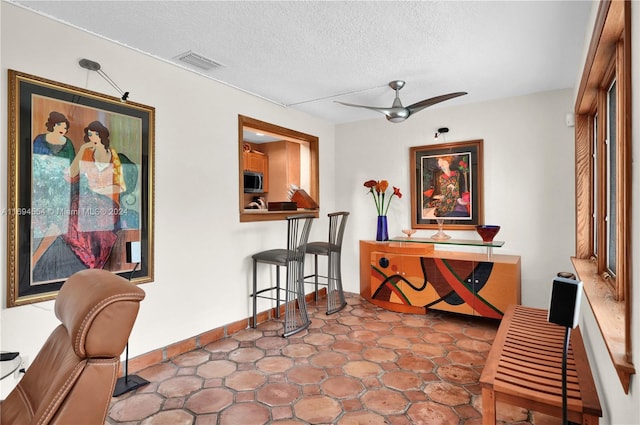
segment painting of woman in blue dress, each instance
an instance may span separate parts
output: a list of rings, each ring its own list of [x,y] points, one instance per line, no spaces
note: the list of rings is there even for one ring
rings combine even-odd
[[[71,126],[69,119],[62,113],[55,111],[51,111],[45,124],[47,132],[39,134],[33,139],[32,154],[32,211],[31,216],[33,248],[32,257],[32,265],[42,271],[45,262],[48,276],[40,276],[44,279],[68,276],[65,271],[59,269],[64,265],[55,258],[42,259],[48,251],[52,254],[55,250],[49,250],[56,242],[59,236],[67,232],[68,222],[68,217],[71,195],[71,185],[65,177],[65,173],[75,156],[75,149],[71,139],[67,135]]]

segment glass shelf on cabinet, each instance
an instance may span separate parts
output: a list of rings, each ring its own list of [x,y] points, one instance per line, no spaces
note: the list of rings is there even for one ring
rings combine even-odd
[[[501,241],[484,242],[481,240],[455,239],[438,240],[430,238],[398,237],[389,238],[389,242],[425,243],[426,244],[454,245],[463,246],[468,246],[487,247],[487,256],[490,260],[492,256],[492,251],[494,247],[502,247],[505,242]]]

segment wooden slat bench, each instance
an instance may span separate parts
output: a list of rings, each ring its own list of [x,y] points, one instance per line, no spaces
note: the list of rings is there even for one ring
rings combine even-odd
[[[547,310],[514,305],[510,305],[504,315],[480,379],[482,393],[483,425],[494,425],[496,421],[496,402],[502,402],[557,417],[562,418],[562,357],[565,335],[565,327],[547,322]],[[579,328],[579,326],[571,331],[567,368],[568,421],[585,425],[596,425],[602,415],[602,411]]]

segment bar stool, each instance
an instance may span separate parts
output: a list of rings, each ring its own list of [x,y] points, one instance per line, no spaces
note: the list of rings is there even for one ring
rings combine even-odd
[[[285,296],[285,315],[283,336],[287,337],[307,328],[310,324],[305,300],[304,283],[304,264],[306,247],[314,215],[287,216],[287,249],[274,249],[260,252],[253,255],[253,291],[251,295],[253,299],[253,321],[252,325],[255,329],[257,322],[257,298],[276,300],[276,317],[280,318],[280,301],[281,297],[280,274],[280,267],[285,267],[286,271]],[[276,285],[258,290],[257,285],[257,263],[264,263],[276,266]]]
[[[307,244],[306,253],[314,256],[314,273],[305,277],[305,283],[313,283],[315,286],[315,299],[318,300],[318,285],[327,285],[327,315],[335,313],[339,311],[347,305],[344,295],[341,277],[341,249],[343,237],[347,219],[350,213],[342,211],[328,214],[329,220],[329,233],[328,242],[311,242]],[[328,267],[326,276],[318,274],[318,255],[328,256]],[[325,279],[325,282],[319,282],[319,279]],[[306,280],[313,277],[313,281]]]

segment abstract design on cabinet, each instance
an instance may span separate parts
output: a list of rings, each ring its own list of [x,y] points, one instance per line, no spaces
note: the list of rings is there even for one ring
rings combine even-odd
[[[372,254],[371,272],[372,298],[377,300],[402,304],[469,314],[474,314],[492,318],[501,318],[504,312],[482,296],[482,290],[490,280],[495,263],[480,261],[470,261],[425,257],[410,257],[377,252]],[[499,284],[493,281],[493,285]]]

